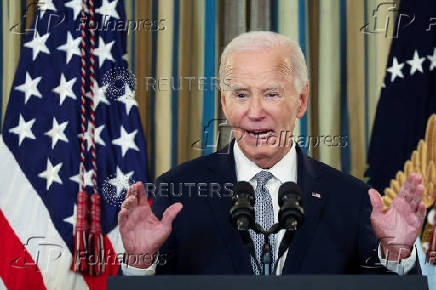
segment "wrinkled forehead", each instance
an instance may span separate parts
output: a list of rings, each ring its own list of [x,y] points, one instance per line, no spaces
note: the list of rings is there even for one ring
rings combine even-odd
[[[232,53],[228,55],[227,60],[223,67],[222,73],[223,83],[226,88],[234,89],[240,87],[261,88],[280,87],[282,88],[289,85],[293,79],[293,73],[288,50],[280,48],[276,48],[274,49],[265,49],[261,51],[245,51]]]

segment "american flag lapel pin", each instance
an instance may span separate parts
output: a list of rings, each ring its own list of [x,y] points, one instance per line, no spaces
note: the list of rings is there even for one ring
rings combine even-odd
[[[312,192],[312,197],[319,199],[321,199],[321,195],[320,194],[316,192]]]

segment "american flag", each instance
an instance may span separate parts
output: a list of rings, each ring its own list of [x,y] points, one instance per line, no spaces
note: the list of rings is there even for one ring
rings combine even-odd
[[[72,271],[73,235],[76,222],[77,195],[81,182],[79,171],[80,164],[81,106],[81,34],[80,29],[82,0],[43,0],[38,3],[38,9],[31,30],[26,36],[21,51],[20,59],[11,91],[0,142],[0,226],[2,250],[0,257],[0,285],[10,289],[92,289],[105,287],[105,277],[91,277]],[[134,79],[127,69],[126,52],[126,32],[121,25],[114,29],[114,23],[126,23],[123,0],[95,0],[95,21],[99,25],[95,32],[95,80],[94,91],[95,113],[95,140],[97,175],[97,188],[101,198],[101,223],[107,249],[111,250],[111,263],[106,266],[106,274],[115,275],[118,267],[117,254],[124,252],[117,227],[117,213],[127,187],[134,181],[146,181],[146,150],[134,94]],[[91,123],[87,112],[85,128],[85,167],[84,182],[90,193],[92,184],[90,155],[91,139]],[[88,88],[87,97],[91,95]]]

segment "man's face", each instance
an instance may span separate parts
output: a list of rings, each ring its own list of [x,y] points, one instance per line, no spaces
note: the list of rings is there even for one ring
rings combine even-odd
[[[224,70],[224,83],[221,94],[221,99],[223,110],[230,124],[233,128],[233,133],[243,153],[252,161],[262,168],[269,168],[279,161],[290,149],[291,145],[290,139],[294,129],[296,117],[301,118],[305,113],[307,106],[308,87],[303,88],[303,92],[297,92],[295,86],[290,64],[288,47],[238,52],[229,55]],[[281,140],[279,145],[279,137],[286,140]]]

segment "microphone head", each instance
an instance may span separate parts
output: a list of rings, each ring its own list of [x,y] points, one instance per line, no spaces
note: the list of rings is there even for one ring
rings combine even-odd
[[[278,218],[281,228],[288,230],[296,231],[302,224],[304,220],[304,213],[302,193],[300,187],[296,183],[292,182],[286,182],[280,186],[279,190],[278,201],[280,209],[278,214]]]
[[[278,191],[278,199],[279,207],[282,207],[284,202],[288,199],[290,195],[295,195],[298,200],[301,206],[303,201],[302,197],[302,193],[300,188],[296,183],[292,182],[284,182],[280,187]]]
[[[255,214],[254,213],[254,205],[255,201],[253,188],[249,182],[241,181],[236,184],[233,188],[232,204],[232,208],[230,210],[230,220],[234,228],[238,230],[249,230],[254,223]]]
[[[249,182],[245,181],[240,181],[236,183],[236,184],[233,188],[233,192],[236,193],[246,193],[253,194],[254,196],[254,192],[253,188]]]
[[[254,195],[254,190],[250,183],[245,181],[239,181],[233,188],[233,202],[234,202],[239,199],[240,194],[241,195],[245,195],[249,198],[251,207],[252,206],[254,206],[254,200],[255,202]]]

